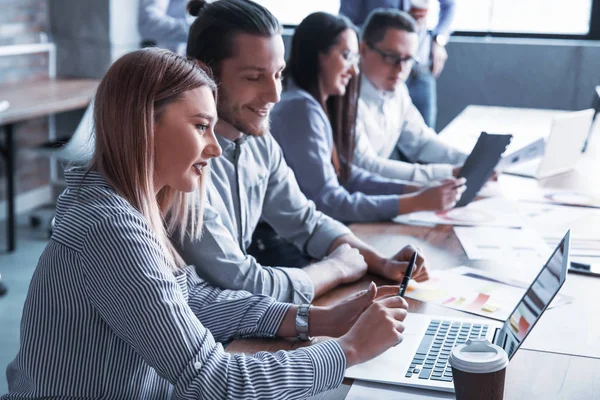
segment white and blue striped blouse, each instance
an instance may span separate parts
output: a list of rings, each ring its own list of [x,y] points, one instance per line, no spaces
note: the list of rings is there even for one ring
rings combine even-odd
[[[249,356],[226,353],[218,342],[245,336],[273,337],[290,305],[276,302],[272,298],[239,291],[220,290],[201,280],[190,266],[175,276],[168,267],[156,238],[146,220],[125,200],[114,191],[98,173],[72,170],[65,173],[68,187],[58,200],[55,231],[40,259],[31,282],[23,313],[20,348],[15,360],[8,365],[7,376],[10,392],[1,399],[51,398],[56,399],[265,399],[304,398],[341,385],[346,363],[344,353],[337,342],[329,341],[291,352],[261,353]]]

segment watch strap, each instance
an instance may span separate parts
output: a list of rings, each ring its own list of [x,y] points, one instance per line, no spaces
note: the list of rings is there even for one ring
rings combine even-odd
[[[296,331],[298,340],[307,341],[312,340],[312,337],[309,336],[309,316],[311,305],[309,304],[303,304],[298,306],[295,323],[296,323]]]

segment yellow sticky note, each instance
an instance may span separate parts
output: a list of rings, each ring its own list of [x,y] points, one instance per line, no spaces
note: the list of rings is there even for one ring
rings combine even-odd
[[[497,311],[497,310],[501,307],[496,304],[491,302],[488,302],[482,307],[482,311],[493,313]]]

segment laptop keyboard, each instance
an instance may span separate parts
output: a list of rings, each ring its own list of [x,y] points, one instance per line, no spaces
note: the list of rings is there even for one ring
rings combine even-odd
[[[419,379],[452,382],[452,372],[451,367],[448,361],[452,350],[455,345],[466,343],[467,339],[485,338],[488,330],[488,325],[482,324],[463,323],[454,321],[432,320],[429,325],[425,334],[406,373],[406,378],[411,378],[417,375]]]

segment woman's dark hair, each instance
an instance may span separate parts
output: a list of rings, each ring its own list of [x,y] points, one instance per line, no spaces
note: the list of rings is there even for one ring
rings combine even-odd
[[[192,0],[188,2],[187,9],[190,14],[197,17],[190,29],[187,45],[187,56],[201,61],[211,69],[218,79],[219,73],[219,66],[222,61],[233,55],[234,38],[240,33],[269,37],[280,34],[283,30],[277,19],[264,7],[250,0],[219,0],[209,4],[204,0]]]
[[[359,76],[353,77],[347,85],[346,93],[342,96],[329,96],[325,104],[322,100],[319,90],[319,79],[320,75],[319,54],[325,54],[338,43],[339,37],[344,31],[351,29],[358,35],[358,29],[347,17],[334,15],[323,12],[318,12],[309,15],[298,25],[293,36],[290,55],[284,75],[286,86],[290,78],[300,88],[310,93],[321,105],[326,112],[332,127],[333,138],[340,163],[339,180],[345,183],[349,178],[355,143],[355,131],[359,90]]]

